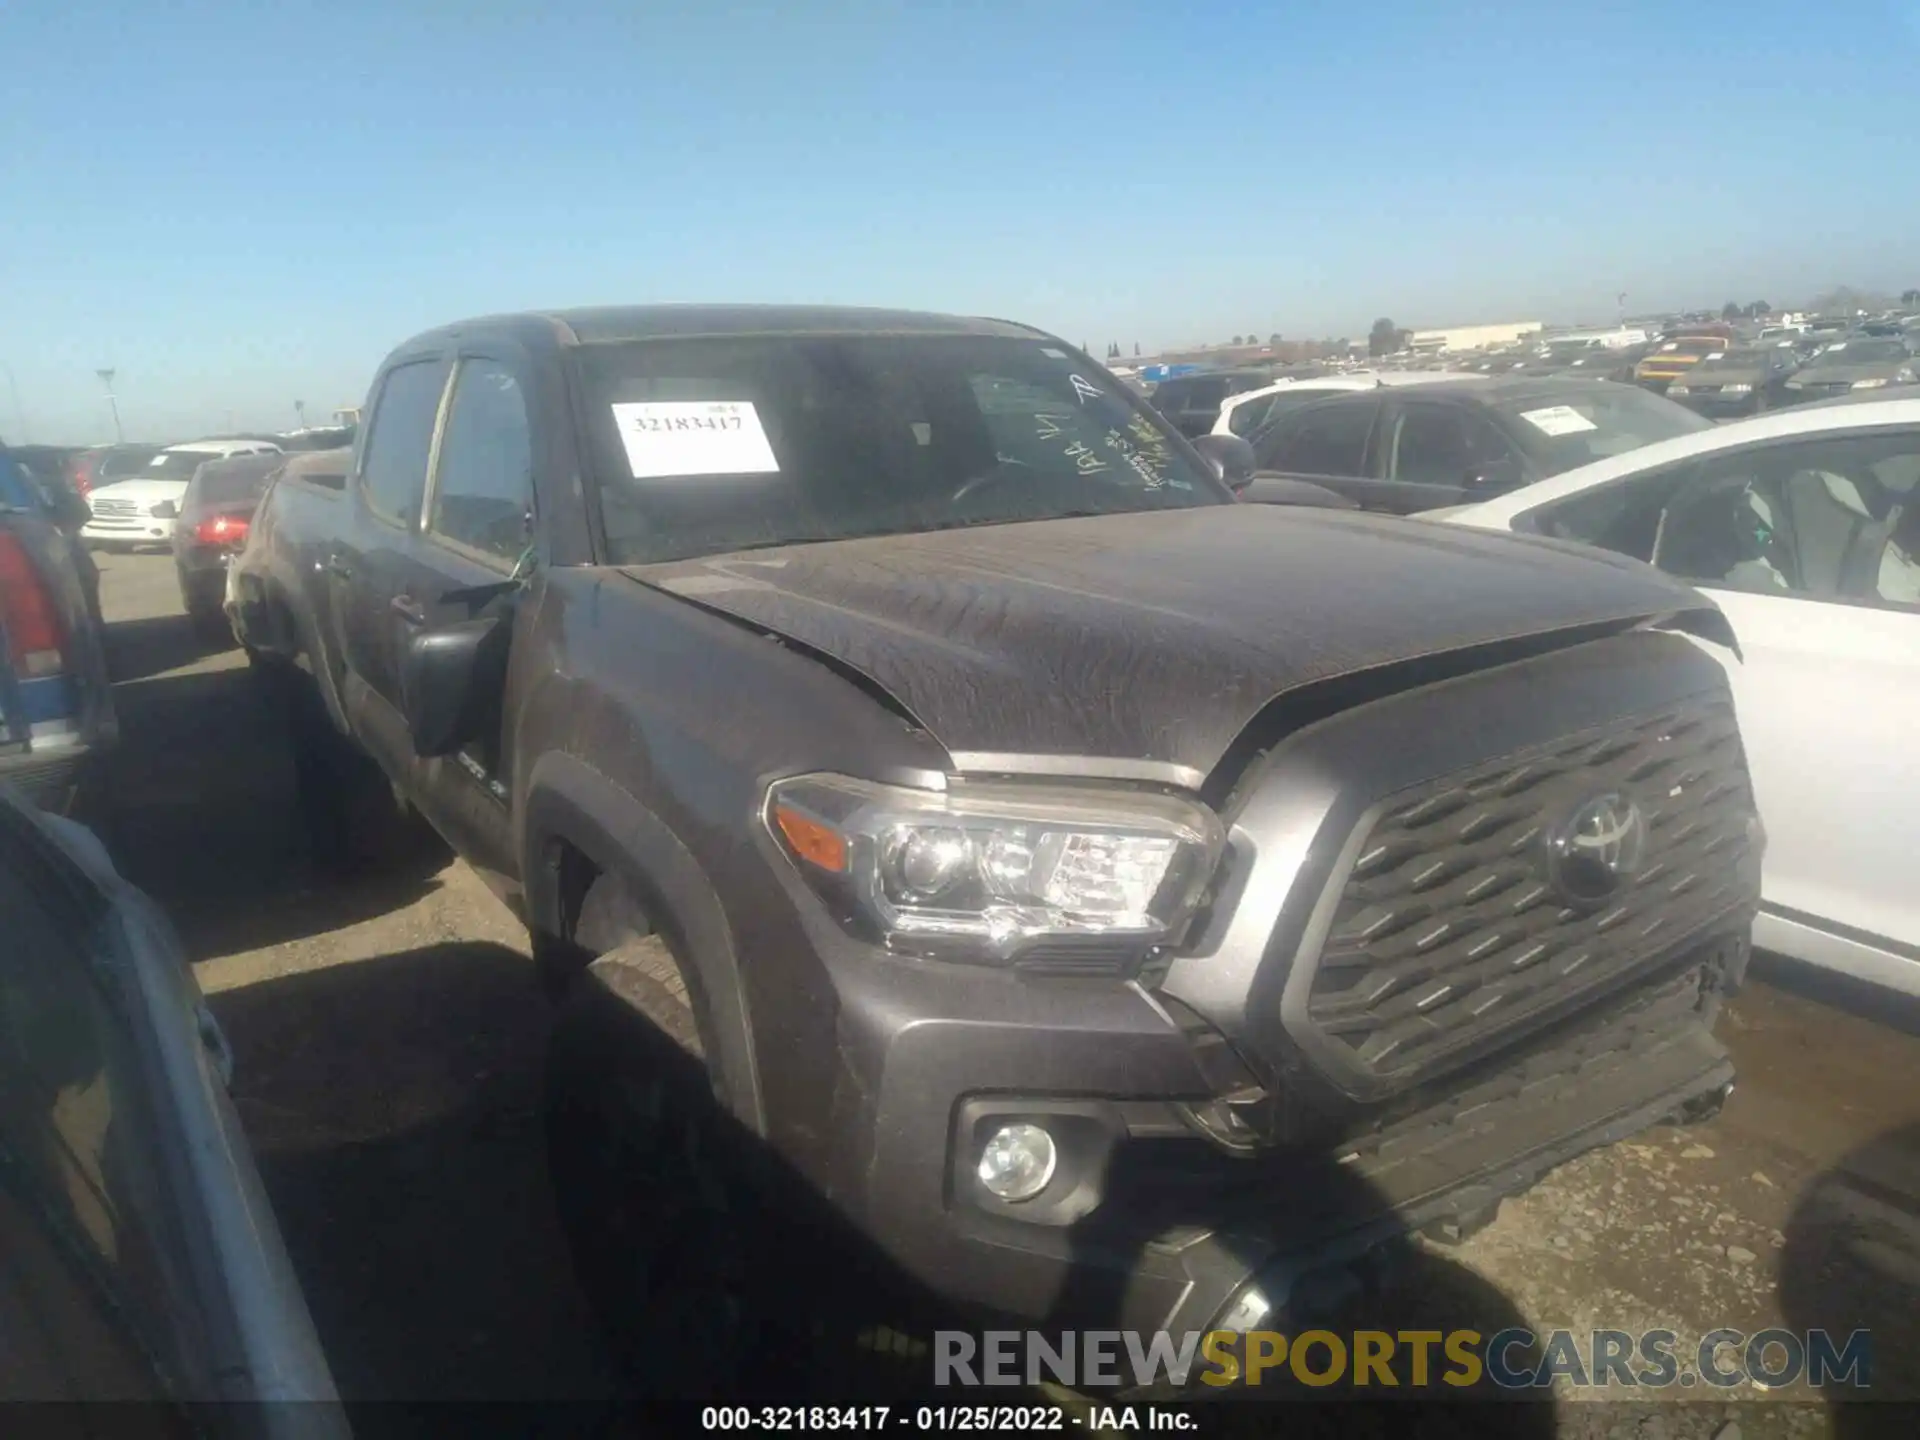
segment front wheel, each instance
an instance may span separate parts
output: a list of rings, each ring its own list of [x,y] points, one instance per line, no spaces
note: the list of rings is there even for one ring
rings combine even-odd
[[[695,1017],[683,984],[663,983],[662,973],[678,974],[662,942],[653,936],[597,961],[576,983],[557,1017],[546,1072],[546,1127],[550,1175],[578,1277],[626,1381],[642,1395],[686,1399],[735,1398],[746,1389],[799,1394],[805,1369],[781,1366],[777,1357],[794,1354],[793,1336],[784,1333],[812,1296],[775,1293],[778,1217],[772,1204],[756,1204],[745,1181],[744,1147],[754,1144],[716,1099]]]

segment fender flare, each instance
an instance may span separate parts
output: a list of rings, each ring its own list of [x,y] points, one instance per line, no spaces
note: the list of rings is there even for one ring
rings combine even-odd
[[[616,781],[573,756],[556,752],[542,756],[533,767],[526,790],[520,843],[526,914],[532,928],[553,936],[562,933],[558,869],[552,862],[551,843],[562,840],[580,850],[603,874],[618,877],[645,910],[682,964],[691,967],[690,985],[703,1000],[717,1079],[733,1114],[756,1135],[764,1134],[765,1122],[747,1004],[731,930],[716,891],[703,868],[674,832]]]

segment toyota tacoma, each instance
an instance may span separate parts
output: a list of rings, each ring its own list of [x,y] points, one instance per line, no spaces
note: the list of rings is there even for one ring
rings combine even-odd
[[[521,916],[561,1004],[553,1039],[551,1132],[556,1192],[602,1312],[721,1327],[752,1268],[726,1236],[777,1170],[902,1276],[968,1314],[1146,1330],[1248,1327],[1287,1309],[1302,1278],[1359,1267],[1393,1234],[1467,1232],[1554,1165],[1655,1124],[1709,1113],[1732,1083],[1714,1014],[1743,974],[1763,846],[1726,678],[1734,638],[1709,601],[1637,562],[1552,540],[1466,533],[1353,511],[1241,503],[1253,460],[1237,436],[1184,437],[1079,349],[1021,324],[890,311],[669,305],[485,318],[417,336],[382,364],[344,483],[276,482],[231,573],[226,607],[252,657],[303,695]]]

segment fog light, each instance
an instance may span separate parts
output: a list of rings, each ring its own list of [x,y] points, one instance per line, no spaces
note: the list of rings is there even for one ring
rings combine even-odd
[[[1019,1123],[1002,1127],[994,1132],[983,1149],[977,1169],[978,1177],[987,1190],[1002,1200],[1015,1203],[1031,1199],[1045,1189],[1053,1176],[1057,1163],[1056,1147],[1047,1131],[1036,1125]]]

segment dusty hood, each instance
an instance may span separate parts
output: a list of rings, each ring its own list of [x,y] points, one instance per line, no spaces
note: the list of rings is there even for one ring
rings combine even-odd
[[[949,751],[1068,755],[1157,761],[1207,773],[1246,724],[1277,695],[1308,683],[1387,663],[1575,626],[1711,608],[1699,594],[1629,560],[1559,544],[1355,513],[1232,505],[1185,511],[1064,520],[826,543],[627,568],[631,577],[829,654],[866,675],[902,703]]]

